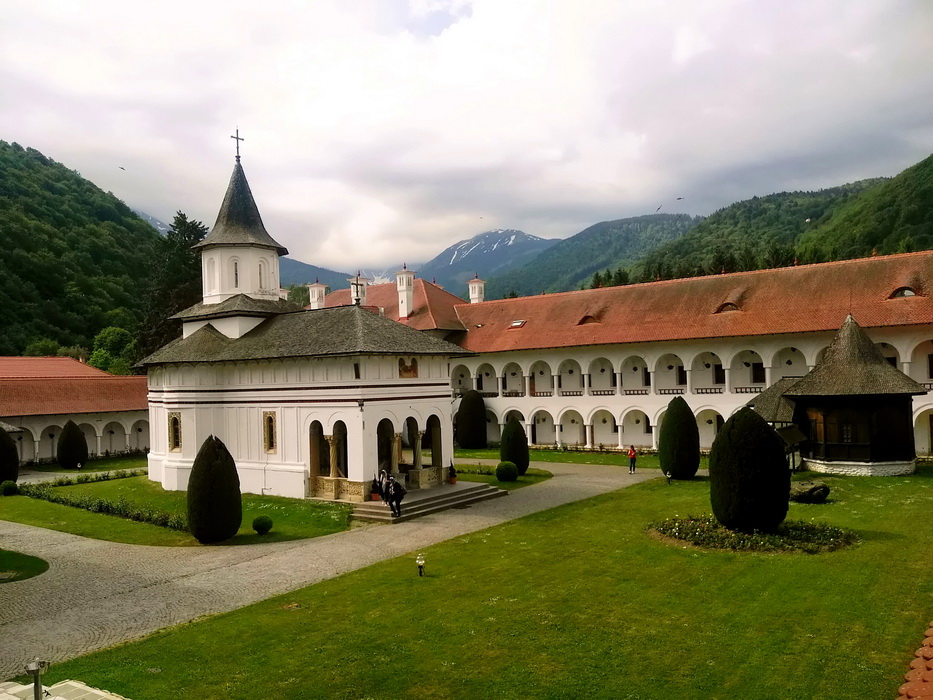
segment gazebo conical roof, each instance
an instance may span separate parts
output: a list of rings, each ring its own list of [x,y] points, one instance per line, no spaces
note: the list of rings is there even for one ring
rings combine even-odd
[[[210,232],[202,241],[196,244],[193,248],[204,248],[216,245],[246,245],[273,248],[280,255],[287,255],[287,249],[274,240],[265,229],[257,206],[252,194],[238,156],[225,196],[215,223]]]
[[[894,395],[898,394],[917,395],[927,393],[925,388],[888,362],[877,347],[865,333],[852,316],[848,315],[826,352],[821,362],[809,373],[783,392],[786,397],[815,396]]]

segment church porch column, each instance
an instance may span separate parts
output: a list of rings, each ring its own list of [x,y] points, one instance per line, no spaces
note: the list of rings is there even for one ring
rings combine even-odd
[[[399,468],[400,454],[402,447],[402,437],[401,433],[394,433],[393,435],[391,451],[391,474],[397,477],[399,474]]]
[[[585,448],[593,448],[593,443],[594,425],[584,423],[585,443]]]
[[[34,457],[36,462],[38,463],[38,461],[40,453],[39,451],[40,447],[40,441],[41,440],[38,439],[34,440]]]
[[[524,375],[523,379],[524,391],[523,396],[531,396],[531,375]]]
[[[422,469],[422,440],[425,434],[425,431],[417,431],[417,435],[413,449],[413,465],[415,469]]]
[[[324,436],[329,448],[330,478],[337,478],[340,476],[339,463],[339,438],[334,435],[326,435]]]
[[[660,426],[656,425],[652,427],[652,449],[657,451],[658,447],[658,441],[659,427]]]
[[[421,446],[425,431],[417,431],[414,445],[413,446],[413,468],[408,475],[408,482],[409,488],[423,488],[429,486],[437,480],[436,472],[433,477],[429,473],[433,470],[423,469],[423,463],[422,450]]]

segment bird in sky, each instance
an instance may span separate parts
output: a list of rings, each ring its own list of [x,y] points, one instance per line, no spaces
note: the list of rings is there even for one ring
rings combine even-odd
[[[660,206],[656,209],[656,213],[658,213],[661,209],[663,205],[658,205]]]
[[[122,166],[118,166],[119,168],[120,169],[125,171],[125,168]]]
[[[685,198],[683,197],[677,197],[676,200],[682,200]]]

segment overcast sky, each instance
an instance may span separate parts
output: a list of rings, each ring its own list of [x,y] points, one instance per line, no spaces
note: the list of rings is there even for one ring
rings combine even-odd
[[[933,153],[933,3],[929,0],[682,0],[349,0],[182,2],[3,0],[0,18],[0,139],[34,147],[132,205],[169,223],[177,209],[212,226],[234,163],[234,128],[240,128],[242,162],[268,231],[299,260],[344,271],[426,261],[452,243],[491,228],[516,228],[544,237],[567,237],[599,221],[662,211],[707,214],[740,199],[782,190],[819,188],[867,177],[892,175]]]

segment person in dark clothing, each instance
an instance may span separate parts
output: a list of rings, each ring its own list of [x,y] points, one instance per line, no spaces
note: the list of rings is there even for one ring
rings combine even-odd
[[[392,476],[389,476],[387,489],[388,501],[393,517],[401,517],[401,503],[407,491],[403,485]]]

